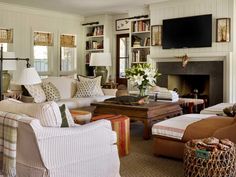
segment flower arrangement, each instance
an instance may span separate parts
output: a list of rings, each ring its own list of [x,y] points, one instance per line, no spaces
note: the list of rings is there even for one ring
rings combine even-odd
[[[131,82],[135,86],[140,90],[140,96],[144,96],[146,91],[149,85],[150,86],[155,86],[156,84],[157,78],[161,75],[158,71],[158,70],[153,69],[150,64],[145,64],[147,63],[143,64],[134,65],[130,68],[126,70],[126,76]]]

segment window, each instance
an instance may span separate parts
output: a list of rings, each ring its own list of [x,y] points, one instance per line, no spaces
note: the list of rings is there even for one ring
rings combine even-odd
[[[8,47],[7,43],[0,43],[0,47],[3,46],[3,51],[6,52],[8,51]]]
[[[125,78],[125,71],[128,67],[129,51],[129,37],[124,37],[120,38],[120,49],[119,54],[120,64],[119,68],[120,66],[119,77],[121,78]]]
[[[49,70],[48,63],[48,46],[34,46],[34,66],[37,71],[42,72],[47,72]]]
[[[73,71],[76,69],[76,53],[75,36],[73,35],[64,35],[64,34],[60,36],[61,56],[60,54],[60,70],[64,72],[68,72]]]
[[[33,50],[34,56],[34,65],[35,69],[39,72],[43,72],[45,73],[49,72],[50,50],[50,46],[54,45],[53,44],[52,33],[46,32],[34,32],[34,46]]]

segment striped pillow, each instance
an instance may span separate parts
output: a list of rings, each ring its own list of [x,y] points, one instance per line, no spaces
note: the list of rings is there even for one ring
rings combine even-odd
[[[39,119],[42,125],[42,126],[49,127],[60,127],[62,123],[61,115],[59,107],[54,101],[42,103],[21,103],[9,100],[4,100],[0,102],[0,110],[2,111],[9,112],[17,114],[25,114],[31,117]]]

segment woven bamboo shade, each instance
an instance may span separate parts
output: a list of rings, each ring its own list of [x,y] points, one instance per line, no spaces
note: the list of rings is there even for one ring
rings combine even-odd
[[[60,38],[60,43],[61,47],[66,47],[75,48],[76,47],[75,40],[75,36],[71,35],[61,35]]]
[[[0,43],[13,43],[13,29],[2,29],[1,27],[0,32]]]
[[[53,44],[53,38],[52,33],[46,32],[34,32],[34,45],[43,46],[52,46]]]

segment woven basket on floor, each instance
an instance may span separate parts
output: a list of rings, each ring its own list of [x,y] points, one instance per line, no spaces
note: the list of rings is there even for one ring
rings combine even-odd
[[[235,177],[236,175],[236,153],[235,146],[232,147],[225,151],[220,150],[214,151],[208,151],[198,150],[190,146],[192,142],[189,142],[185,144],[184,155],[184,177]]]

